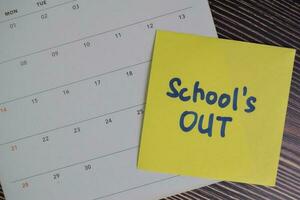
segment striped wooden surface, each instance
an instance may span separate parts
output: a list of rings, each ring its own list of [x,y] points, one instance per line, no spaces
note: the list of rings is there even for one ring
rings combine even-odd
[[[300,199],[300,50],[300,0],[210,0],[210,4],[219,37],[223,38],[267,44],[279,46],[290,47],[297,49],[297,54],[294,68],[287,115],[280,161],[276,187],[268,187],[228,182],[223,182],[177,195],[165,199],[172,200],[187,200],[210,199],[271,199],[277,200]]]
[[[298,50],[297,52],[293,75],[284,135],[276,187],[268,187],[228,182],[223,182],[166,198],[170,200],[186,200],[209,199],[276,199],[280,200],[293,199],[300,199],[300,51],[300,0],[210,0],[210,4],[217,29],[219,37],[231,39],[288,47],[292,47]],[[0,186],[0,200],[4,200],[4,196]]]

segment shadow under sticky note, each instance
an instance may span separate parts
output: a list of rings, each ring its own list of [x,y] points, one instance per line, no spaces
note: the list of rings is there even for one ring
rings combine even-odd
[[[243,42],[212,38],[165,31],[157,31],[151,68],[138,162],[139,169],[165,173],[233,181],[266,185],[275,185],[282,137],[294,59],[295,50],[291,49]]]

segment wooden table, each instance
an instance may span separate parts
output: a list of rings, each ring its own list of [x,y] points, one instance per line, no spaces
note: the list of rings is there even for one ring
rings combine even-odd
[[[300,199],[300,50],[300,0],[210,0],[210,5],[219,37],[224,38],[287,47],[291,47],[297,49],[289,100],[282,147],[278,173],[276,187],[268,187],[253,185],[228,182],[223,182],[167,198],[168,200],[223,199],[253,199],[257,200],[264,199],[280,200],[295,199]]]
[[[170,200],[222,199],[276,199],[280,200],[293,199],[300,199],[300,51],[300,0],[209,0],[217,31],[220,38],[224,38],[287,47],[298,49],[296,57],[289,99],[288,109],[285,127],[277,180],[276,187],[268,187],[228,182],[223,182],[166,198]],[[4,200],[4,196],[0,186],[0,200]]]

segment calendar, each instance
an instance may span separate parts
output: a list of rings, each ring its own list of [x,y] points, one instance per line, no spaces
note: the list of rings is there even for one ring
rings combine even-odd
[[[145,97],[153,44],[156,30],[161,29],[217,37],[207,0],[54,0],[2,0],[0,5],[0,180],[7,200],[123,200],[158,199],[176,193],[210,184],[214,181],[141,171],[136,168],[137,153],[144,109]]]

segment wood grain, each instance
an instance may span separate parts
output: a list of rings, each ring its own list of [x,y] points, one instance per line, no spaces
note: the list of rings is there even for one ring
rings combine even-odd
[[[296,199],[300,199],[300,51],[300,0],[210,0],[210,5],[219,37],[224,38],[287,47],[291,47],[297,49],[297,53],[294,67],[285,127],[277,178],[276,187],[268,187],[253,185],[228,182],[223,182],[173,196],[165,199],[172,200],[197,200],[208,199],[212,200],[227,199],[251,199],[255,200],[262,199],[283,200]]]
[[[286,121],[278,173],[276,187],[268,187],[228,182],[223,182],[166,198],[169,200],[188,200],[209,199],[213,200],[217,199],[271,199],[277,200],[300,199],[300,51],[300,0],[209,0],[217,31],[220,38],[224,38],[266,44],[296,48],[297,52],[293,74]],[[3,192],[0,186],[0,200],[4,200]]]

